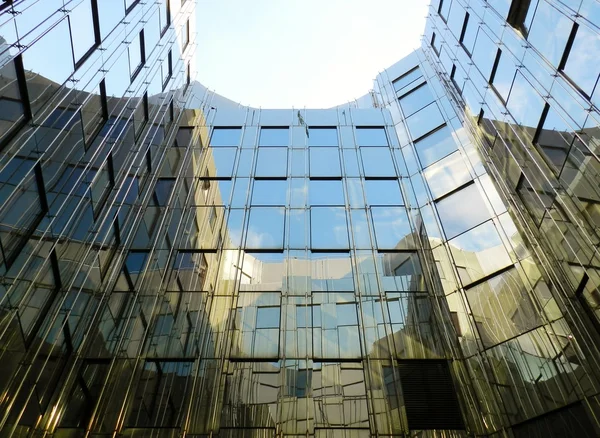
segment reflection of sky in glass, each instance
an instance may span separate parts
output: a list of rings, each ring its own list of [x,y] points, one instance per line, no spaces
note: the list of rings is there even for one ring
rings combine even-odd
[[[348,232],[345,208],[341,207],[313,207],[311,210],[311,246],[315,249],[345,249],[349,248]]]
[[[445,198],[437,203],[437,210],[447,237],[451,238],[482,222],[491,216],[475,184],[472,184]]]

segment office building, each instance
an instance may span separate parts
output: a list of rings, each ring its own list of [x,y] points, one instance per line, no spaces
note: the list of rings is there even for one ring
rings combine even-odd
[[[241,106],[194,82],[195,2],[188,1],[21,0],[0,5],[0,191],[0,430],[2,436],[277,437],[354,438],[405,436],[434,437],[598,437],[600,338],[598,314],[600,204],[598,102],[600,4],[595,1],[522,0],[433,0],[421,48],[376,76],[373,90],[360,99],[329,109],[263,109]]]

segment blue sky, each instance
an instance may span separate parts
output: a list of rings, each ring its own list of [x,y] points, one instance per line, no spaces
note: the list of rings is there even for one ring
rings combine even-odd
[[[424,28],[429,0],[198,0],[198,36],[197,79],[207,87],[228,98],[246,105],[267,108],[307,107],[311,108],[328,108],[362,96],[372,87],[372,82],[378,73],[418,47]]]

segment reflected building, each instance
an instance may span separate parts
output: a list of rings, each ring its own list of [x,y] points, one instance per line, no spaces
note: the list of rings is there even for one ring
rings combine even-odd
[[[330,109],[263,109],[241,106],[194,82],[195,1],[22,0],[2,3],[0,10],[0,426],[1,436],[89,436],[294,438],[443,437],[594,437],[600,435],[599,415],[599,174],[598,75],[600,8],[594,0],[570,1],[548,0],[433,0],[421,48],[376,76],[373,91],[358,100]]]

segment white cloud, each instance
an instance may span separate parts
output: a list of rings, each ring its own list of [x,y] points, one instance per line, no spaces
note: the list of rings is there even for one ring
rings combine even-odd
[[[372,81],[378,73],[408,54],[420,45],[420,36],[423,32],[428,1],[422,0],[379,0],[368,2],[357,0],[297,0],[199,0],[198,5],[198,80],[218,93],[247,105],[270,108],[303,107],[331,107],[364,95],[372,86]]]

